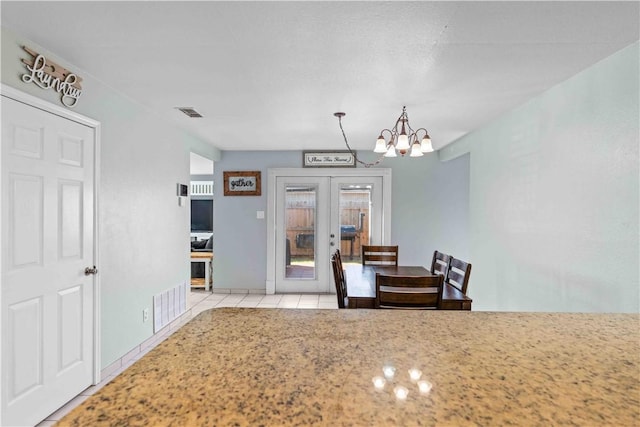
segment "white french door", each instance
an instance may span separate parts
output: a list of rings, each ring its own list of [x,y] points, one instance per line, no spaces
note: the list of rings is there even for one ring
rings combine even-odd
[[[329,271],[321,267],[328,265],[329,253],[329,220],[330,212],[329,177],[277,177],[277,185],[276,244],[276,292],[326,292]]]
[[[86,125],[50,112],[36,100],[36,107],[17,101],[23,96],[12,94],[16,99],[6,96],[7,88],[3,87],[2,102],[1,192],[2,198],[1,342],[2,374],[1,425],[35,425],[94,382],[97,370],[95,302],[97,297],[95,272],[96,256],[94,243],[95,221],[94,205],[95,191],[94,153],[97,143],[98,123],[85,119]]]
[[[330,264],[330,256],[337,248],[341,250],[343,262],[360,262],[361,246],[365,244],[382,244],[389,241],[389,210],[385,208],[384,197],[390,198],[390,172],[386,169],[329,173],[315,170],[298,169],[269,171],[269,214],[272,219],[269,224],[269,243],[267,293],[316,293],[335,292]]]

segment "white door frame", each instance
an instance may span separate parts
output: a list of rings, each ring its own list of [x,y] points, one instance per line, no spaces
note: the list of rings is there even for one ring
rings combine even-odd
[[[391,236],[391,168],[374,168],[370,169],[356,168],[275,168],[268,169],[267,184],[267,270],[265,290],[266,294],[275,294],[276,284],[276,271],[275,267],[276,251],[276,177],[373,177],[382,177],[382,244],[389,244]]]
[[[8,86],[3,83],[0,87],[0,95],[81,124],[94,129],[95,140],[94,159],[94,184],[93,188],[94,200],[93,218],[94,224],[93,241],[94,265],[99,266],[99,218],[98,211],[99,188],[100,142],[101,123],[97,121],[42,99]],[[93,323],[94,327],[93,334],[94,339],[93,346],[94,353],[93,362],[93,384],[99,384],[101,372],[100,347],[101,340],[100,313],[100,274],[93,275],[94,285],[94,293],[93,310],[94,314]],[[0,278],[4,272],[0,256]],[[0,310],[2,309],[2,292],[0,292]],[[0,228],[0,239],[5,239]],[[0,358],[0,368],[3,362]],[[2,319],[2,315],[0,311],[0,319]],[[0,180],[0,189],[2,184]]]

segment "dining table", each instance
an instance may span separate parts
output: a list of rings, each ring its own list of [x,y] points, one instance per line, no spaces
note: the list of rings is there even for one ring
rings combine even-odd
[[[347,287],[348,308],[375,308],[376,290],[376,274],[422,277],[427,277],[435,275],[430,270],[422,266],[400,266],[376,265],[344,264]],[[472,300],[453,285],[445,281],[443,288],[442,296],[439,309],[446,310],[471,310]]]

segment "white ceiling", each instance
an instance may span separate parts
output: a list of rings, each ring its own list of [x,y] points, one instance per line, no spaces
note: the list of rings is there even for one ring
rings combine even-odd
[[[13,2],[1,1],[2,25],[45,47],[75,66],[223,150],[344,149],[344,144],[333,112],[347,112],[343,122],[350,144],[357,149],[371,149],[380,130],[392,126],[406,104],[412,128],[427,127],[436,150],[639,39],[639,2],[213,2],[209,1],[183,2]],[[191,119],[174,109],[178,106],[195,107],[205,118]]]

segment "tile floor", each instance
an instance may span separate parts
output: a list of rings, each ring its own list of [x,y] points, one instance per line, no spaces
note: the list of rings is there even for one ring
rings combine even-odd
[[[191,313],[182,324],[203,311],[211,308],[222,307],[283,308],[330,309],[338,309],[336,296],[332,294],[292,294],[272,295],[250,294],[229,294],[213,293],[202,290],[192,290],[187,299],[187,313]],[[91,396],[118,375],[178,329],[180,327],[175,327],[164,333],[159,333],[157,340],[149,340],[149,345],[144,345],[129,358],[123,356],[123,364],[105,376],[99,384],[89,387],[61,408],[49,416],[36,427],[48,427],[53,426],[64,416]]]

